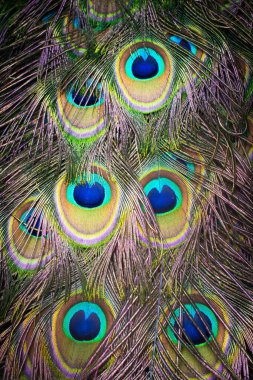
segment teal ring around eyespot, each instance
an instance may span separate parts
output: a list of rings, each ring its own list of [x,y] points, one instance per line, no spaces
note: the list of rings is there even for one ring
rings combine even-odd
[[[184,307],[192,317],[194,317],[196,312],[196,308],[201,312],[202,312],[210,319],[212,328],[212,336],[207,340],[211,341],[214,336],[215,340],[218,334],[218,323],[217,318],[214,313],[210,308],[205,305],[199,303],[195,303],[195,308],[193,305],[189,304],[185,304]],[[176,321],[174,317],[170,317],[170,323],[167,327],[167,333],[170,339],[174,344],[178,344],[178,340],[176,336],[173,331],[171,326],[174,326]],[[174,312],[176,319],[180,318],[180,308],[177,308]],[[205,342],[195,346],[201,347],[207,344],[207,342]]]
[[[177,210],[182,204],[182,193],[178,185],[176,184],[171,180],[167,178],[161,177],[163,178],[159,178],[153,179],[145,185],[144,190],[145,195],[148,196],[149,192],[155,188],[159,191],[161,191],[163,187],[163,186],[167,185],[168,186],[175,192],[176,198],[176,205],[174,209],[162,214],[163,216],[171,213]]]
[[[97,87],[101,94],[98,101],[94,104],[89,106],[85,106],[79,105],[74,102],[73,95],[73,87],[71,87],[67,90],[66,95],[67,101],[72,105],[77,108],[83,109],[88,108],[92,108],[103,104],[104,102],[104,96],[103,96],[101,83],[98,83]],[[87,82],[87,86],[91,85],[91,80],[88,80]]]
[[[110,202],[111,198],[111,190],[110,186],[106,180],[101,176],[95,173],[92,173],[88,182],[91,185],[97,182],[103,186],[105,192],[105,196],[102,204],[98,206],[93,208],[94,209],[98,209],[106,205]],[[81,209],[90,210],[92,209],[84,207],[83,207],[77,204],[74,198],[74,190],[77,185],[80,184],[80,178],[79,178],[77,183],[76,184],[72,183],[68,185],[66,193],[67,199],[68,201]]]
[[[190,47],[192,55],[196,55],[198,50],[196,46],[190,42],[191,41],[186,40],[188,43]],[[172,36],[171,35],[170,40],[173,42],[179,45],[182,40],[182,38],[178,36]]]
[[[101,307],[96,304],[89,302],[81,302],[71,307],[66,314],[63,321],[63,330],[66,336],[73,341],[80,344],[86,343],[92,343],[101,341],[104,337],[106,333],[107,325],[107,323],[105,315]],[[87,318],[93,313],[97,313],[95,314],[99,317],[100,323],[100,329],[98,335],[92,340],[85,341],[81,341],[74,339],[70,332],[69,327],[71,319],[75,314],[76,313],[82,309],[85,313],[86,318]]]
[[[20,230],[21,230],[31,237],[31,238],[40,239],[43,237],[41,236],[35,236],[31,234],[28,230],[25,225],[26,223],[24,222],[26,218],[26,217],[30,210],[26,211],[25,211],[20,218],[20,224],[19,226]],[[45,234],[44,239],[46,236]]]
[[[73,21],[73,25],[75,29],[79,29],[80,27],[80,25],[78,17],[75,17]]]
[[[193,174],[194,174],[195,170],[195,165],[192,163],[188,162],[184,160],[185,163],[189,171]],[[167,155],[175,161],[177,161],[177,157],[173,154],[169,152],[167,152]]]
[[[140,48],[131,54],[129,58],[127,60],[125,66],[125,71],[128,77],[134,80],[143,82],[152,80],[156,78],[161,76],[164,73],[165,67],[164,61],[162,57],[153,49],[148,47],[149,48]],[[158,72],[154,77],[146,79],[141,79],[137,78],[133,75],[132,68],[132,67],[134,60],[140,56],[146,59],[149,54],[152,57],[157,61],[158,65]]]

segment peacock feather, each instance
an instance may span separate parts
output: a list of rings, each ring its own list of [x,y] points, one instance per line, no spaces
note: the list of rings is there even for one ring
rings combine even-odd
[[[22,0],[18,2],[0,2],[0,75],[1,79],[0,100],[0,285],[0,378],[4,380],[61,380],[65,379],[134,380],[249,380],[253,378],[253,213],[252,184],[253,136],[253,3],[249,0],[85,0]]]

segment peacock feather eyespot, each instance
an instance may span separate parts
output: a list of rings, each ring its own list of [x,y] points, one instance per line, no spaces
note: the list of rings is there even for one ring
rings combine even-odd
[[[104,133],[106,124],[104,116],[105,112],[104,96],[101,83],[94,85],[92,79],[88,79],[82,86],[74,85],[70,85],[67,90],[58,92],[57,101],[57,113],[61,126],[66,133],[78,139],[96,139]]]
[[[104,313],[100,306],[90,302],[80,302],[70,308],[64,318],[63,323],[63,329],[66,336],[76,342],[82,343],[84,342],[88,343],[99,342],[105,337],[107,325],[106,318]]]
[[[36,214],[35,216],[36,211],[34,208],[30,208],[32,209],[26,211],[21,215],[19,228],[23,231],[28,235],[30,235],[36,238],[41,238],[43,232],[42,231],[42,213],[36,216]],[[46,235],[43,236],[46,237]]]
[[[141,176],[140,182],[155,214],[157,222],[162,238],[162,242],[157,238],[151,235],[149,239],[153,245],[163,245],[164,248],[169,248],[174,247],[183,242],[190,230],[190,221],[192,198],[191,190],[189,184],[181,174],[174,170],[161,164],[161,167],[152,167]],[[141,227],[140,228],[140,235],[142,240],[147,244],[149,240],[145,237]]]
[[[200,191],[205,177],[206,172],[205,167],[205,163],[202,155],[199,153],[186,148],[182,151],[170,152],[165,152],[165,157],[169,157],[168,165],[171,165],[172,167],[177,169],[180,173],[184,175],[187,180],[191,181],[191,185],[194,185],[196,193]]]
[[[71,294],[67,301],[62,300],[55,305],[52,314],[46,309],[40,312],[31,312],[18,329],[18,334],[20,338],[22,335],[21,355],[23,362],[23,377],[31,379],[36,368],[35,364],[39,350],[44,367],[53,371],[56,378],[75,378],[82,371],[85,364],[103,341],[112,327],[116,314],[115,310],[107,297],[99,297],[87,300],[85,296],[78,290]]]
[[[120,92],[126,104],[138,111],[145,113],[153,112],[165,105],[170,96],[173,79],[173,65],[171,57],[169,53],[164,46],[159,43],[148,40],[144,41],[136,40],[135,42],[128,45],[119,53],[115,63],[115,73]]]
[[[105,22],[112,22],[117,20],[121,18],[124,14],[125,10],[129,8],[131,4],[132,0],[125,0],[121,1],[115,0],[105,0],[101,1],[97,0],[88,0],[87,3],[87,12],[90,17],[96,21]]]
[[[68,185],[67,190],[67,198],[69,201],[71,203],[82,208],[91,209],[102,207],[106,205],[110,202],[111,198],[111,189],[109,183],[101,176],[97,174],[93,174],[89,180],[82,184],[81,183]]]
[[[58,369],[68,378],[73,378],[80,372],[87,361],[104,339],[111,328],[115,317],[115,312],[110,303],[107,299],[97,298],[92,301],[85,300],[83,294],[76,294],[71,296],[66,303],[62,302],[57,308],[52,317],[51,342],[52,359]]]
[[[94,166],[93,171],[90,175],[86,174],[75,183],[66,184],[64,176],[56,185],[55,194],[56,206],[60,225],[64,233],[71,239],[80,245],[89,246],[100,244],[108,240],[118,224],[120,217],[120,205],[121,193],[120,188],[116,181],[111,178],[105,168],[98,166]]]
[[[183,37],[175,36],[174,35],[170,37],[170,40],[176,44],[180,46],[190,52],[191,54],[196,55],[198,50],[196,46],[194,44],[187,40],[182,38]]]
[[[79,18],[77,17],[71,17],[66,16],[62,22],[61,31],[59,31],[59,40],[63,47],[70,56],[71,58],[75,58],[83,55],[86,51],[86,45],[84,37],[82,31]]]
[[[70,87],[67,92],[67,98],[68,102],[77,107],[81,108],[94,107],[100,105],[104,103],[104,98],[102,90],[102,86],[99,82],[95,88],[92,87],[92,81],[91,79],[86,82],[84,86],[70,86]]]
[[[125,68],[127,76],[133,79],[140,80],[149,80],[161,76],[164,71],[165,67],[163,59],[154,49],[146,47],[148,48],[140,48],[130,55],[126,62]]]
[[[186,159],[181,158],[172,153],[168,152],[167,155],[175,161],[181,166],[183,166],[185,170],[189,171],[190,173],[194,174],[195,170],[195,166],[194,163],[187,161],[186,160]]]
[[[189,57],[193,56],[194,57],[199,61],[203,63],[207,60],[208,57],[206,53],[199,47],[194,43],[189,40],[187,35],[190,33],[190,35],[193,33],[198,41],[201,45],[205,45],[206,38],[203,35],[203,31],[198,28],[197,27],[192,25],[188,25],[186,30],[184,32],[184,37],[176,35],[169,35],[169,41],[168,39],[169,48],[172,48],[178,46],[181,50],[182,48],[182,53],[180,54],[183,54],[183,50],[185,50],[185,52],[184,56],[188,55]],[[194,76],[195,78],[195,73]]]
[[[168,178],[164,177],[159,177],[154,179],[147,183],[144,188],[144,192],[148,198],[153,210],[156,215],[167,214],[172,212],[179,208],[182,204],[182,194],[179,186]]]
[[[195,303],[194,305],[189,304],[185,304],[180,309],[180,307],[175,310],[171,318],[167,327],[167,333],[169,337],[173,343],[177,343],[179,339],[178,338],[180,335],[180,328],[182,331],[181,339],[184,344],[192,344],[196,346],[205,345],[212,339],[212,337],[216,338],[218,333],[218,322],[216,317],[212,310],[207,306],[199,303]]]
[[[196,293],[192,293],[188,298],[183,298],[179,305],[175,304],[170,307],[166,310],[162,325],[161,341],[167,351],[172,367],[179,360],[179,368],[188,379],[196,380],[200,377],[207,379],[213,379],[213,375],[203,361],[216,372],[221,372],[223,367],[221,358],[225,356],[230,361],[235,359],[238,353],[238,347],[232,342],[229,331],[232,326],[232,321],[221,301],[217,297],[211,296],[207,296],[203,297]],[[181,344],[180,352],[175,348]],[[197,350],[198,356],[193,353]]]
[[[42,209],[38,210],[35,206],[35,198],[29,198],[18,207],[13,213],[8,222],[8,241],[7,239],[8,256],[17,267],[24,270],[33,270],[46,264],[51,259],[52,255],[48,238],[48,221]]]

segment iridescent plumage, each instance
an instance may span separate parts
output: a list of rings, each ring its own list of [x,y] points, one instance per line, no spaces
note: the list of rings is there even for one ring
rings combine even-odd
[[[2,85],[0,91],[0,190],[0,266],[1,301],[0,314],[0,377],[6,380],[98,379],[103,380],[161,380],[250,380],[253,372],[253,297],[252,266],[253,226],[252,222],[253,64],[252,1],[166,0],[96,1],[30,0],[25,2],[4,5],[1,10],[0,37],[1,44],[0,71]]]

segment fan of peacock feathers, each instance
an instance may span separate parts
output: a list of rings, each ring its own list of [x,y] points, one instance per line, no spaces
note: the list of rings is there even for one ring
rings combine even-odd
[[[253,206],[252,190],[253,126],[253,7],[252,1],[198,0],[31,0],[18,3],[1,2],[0,103],[0,231],[1,273],[0,340],[1,380],[101,379],[99,380],[170,380],[249,380],[253,378]]]

